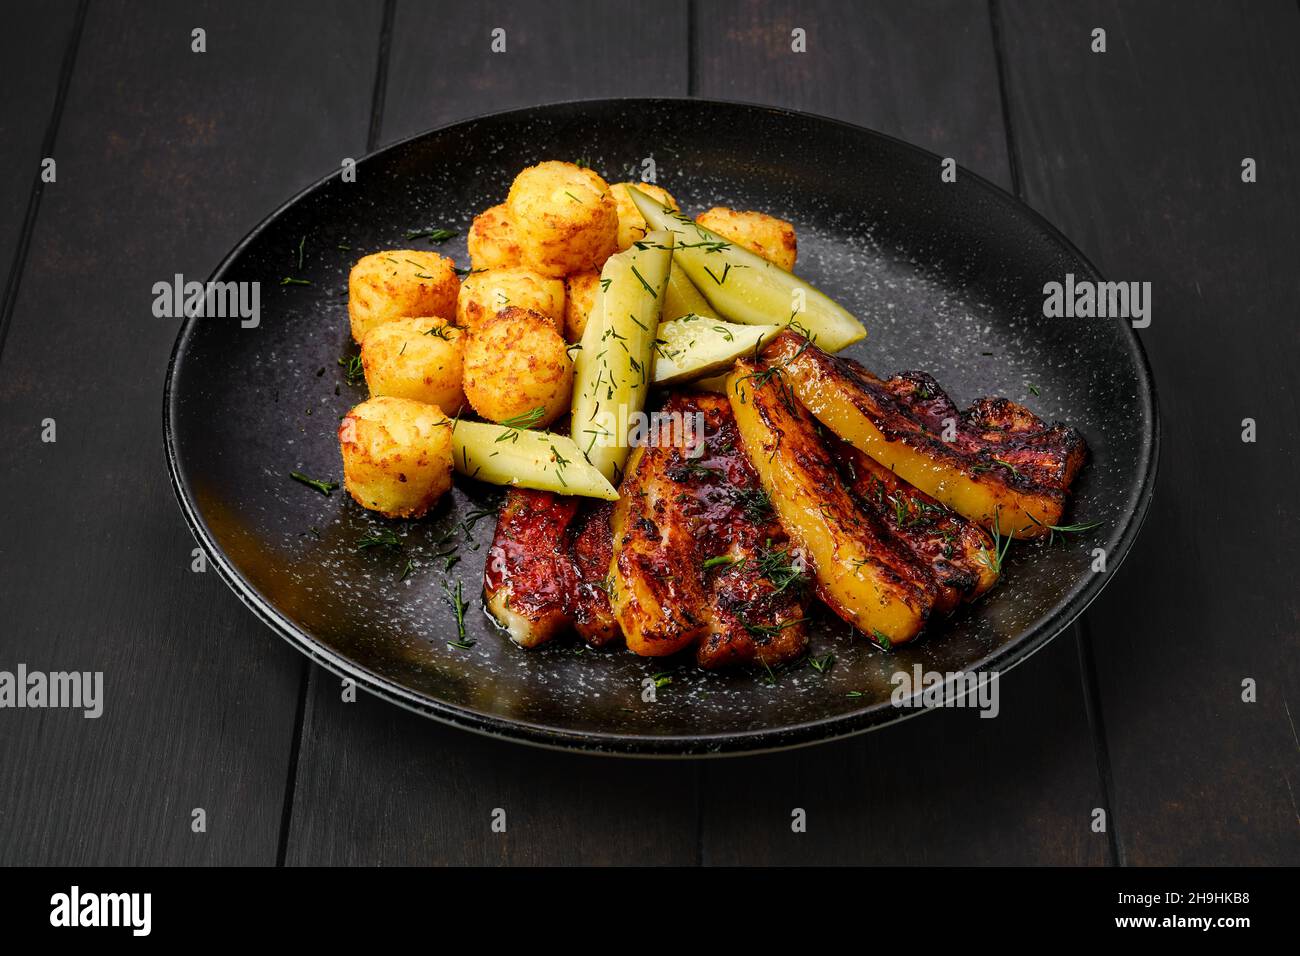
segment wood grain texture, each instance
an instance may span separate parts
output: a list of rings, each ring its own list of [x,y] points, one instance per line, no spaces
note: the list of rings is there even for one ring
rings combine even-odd
[[[62,0],[39,6],[32,4],[19,7],[6,17],[6,29],[0,36],[0,61],[6,65],[5,109],[0,110],[0,207],[7,211],[0,229],[0,289],[4,289],[0,326],[0,351],[3,347],[7,322],[26,244],[23,240],[36,214],[43,185],[40,181],[41,166],[57,126],[56,106],[62,74],[74,55],[78,9],[77,0]]]
[[[696,93],[704,97],[753,101],[821,114],[887,133],[946,156],[1007,189],[1011,183],[988,12],[982,4],[958,0],[848,4],[834,0],[698,0],[696,7]],[[792,52],[793,30],[803,29],[807,45],[805,53]]]
[[[444,726],[361,693],[355,702],[343,702],[341,680],[314,668],[299,765],[300,771],[286,859],[287,865],[571,865],[690,864],[696,859],[697,792],[695,767],[684,762],[636,761],[538,750]],[[505,832],[493,831],[494,812],[504,812]]]
[[[1298,607],[1294,561],[1300,542],[1294,486],[1300,438],[1295,390],[1300,296],[1300,188],[1293,173],[1300,158],[1300,8],[1289,0],[1270,3],[1084,3],[1048,7],[1031,1],[998,3],[1014,129],[1027,199],[1071,236],[1110,279],[1152,282],[1152,327],[1142,331],[1159,390],[1164,437],[1159,482],[1147,528],[1123,571],[1088,613],[1112,763],[1122,859],[1131,864],[1295,864],[1300,861],[1300,745],[1295,736]],[[1241,182],[1242,157],[1258,160],[1258,183]],[[1090,52],[1091,30],[1107,29],[1107,53]],[[1258,420],[1258,442],[1242,443],[1242,419]],[[1242,703],[1242,680],[1258,682],[1258,703]]]
[[[303,730],[296,791],[286,857],[288,864],[641,863],[691,863],[697,859],[697,769],[688,763],[638,762],[546,752],[451,729],[366,697],[344,704],[339,679],[314,667]],[[399,3],[395,16],[381,142],[390,142],[429,127],[487,112],[551,100],[622,95],[685,95],[687,84],[686,3],[633,4],[568,0],[545,4]],[[490,53],[490,30],[499,25],[507,30],[507,53]],[[493,833],[491,813],[505,810],[507,832]]]
[[[242,234],[285,197],[363,148],[370,96],[354,79],[375,73],[379,8],[336,2],[253,6],[157,3],[94,3],[89,13],[58,139],[59,183],[46,189],[0,372],[0,482],[5,535],[0,550],[4,666],[104,671],[105,711],[96,721],[69,711],[6,711],[0,719],[0,863],[274,863],[302,668],[301,658],[240,607],[214,571],[191,573],[193,542],[173,498],[165,471],[160,411],[164,372],[178,323],[151,315],[152,285],[178,272],[202,280]],[[191,53],[190,30],[207,29],[207,53]],[[191,810],[206,810],[207,833],[191,833]],[[57,443],[41,443],[41,421],[57,421]]]
[[[383,145],[428,129],[484,113],[556,101],[625,96],[686,95],[687,0],[663,0],[652,4],[623,0],[569,0],[541,3],[400,0],[395,18],[381,141]],[[492,53],[492,36],[495,29],[505,30],[505,53]]]
[[[1076,636],[1072,630],[1001,680],[1002,715],[989,721],[964,710],[929,714],[881,733],[791,754],[706,765],[704,772],[703,860],[722,864],[777,863],[1105,863],[1109,857],[1107,839],[1089,828],[1093,808],[1105,806],[1085,703]],[[835,116],[959,158],[959,163],[1004,186],[1011,184],[990,19],[983,5],[952,2],[847,7],[836,3],[743,3],[702,0],[696,22],[699,95],[765,102]],[[810,814],[807,833],[791,832],[791,811],[798,806]],[[791,52],[791,29],[806,30],[807,53]]]
[[[773,103],[859,123],[932,149],[1009,188],[1016,165],[1025,198],[1061,227],[1111,278],[1153,281],[1157,314],[1143,335],[1160,386],[1164,436],[1160,489],[1135,553],[1085,618],[1085,638],[1066,634],[1001,681],[1001,718],[948,710],[826,747],[723,762],[636,762],[543,752],[450,729],[367,697],[344,704],[338,682],[274,638],[215,576],[189,571],[193,546],[165,478],[158,401],[176,322],[151,316],[151,284],[179,272],[201,279],[244,232],[297,189],[365,149],[380,47],[382,4],[280,2],[254,7],[158,1],[91,5],[58,137],[59,183],[45,188],[0,365],[0,520],[0,668],[104,670],[107,705],[98,721],[70,711],[4,711],[0,731],[0,864],[276,863],[279,840],[287,863],[1110,863],[1107,837],[1089,831],[1091,808],[1108,805],[1120,863],[1300,863],[1300,748],[1295,731],[1297,602],[1290,559],[1300,545],[1293,484],[1300,441],[1295,393],[1300,133],[1300,8],[1294,2],[1045,4],[1028,0],[923,3],[743,2],[396,3],[376,141],[382,144],[467,116],[544,101],[613,95],[697,95]],[[13,214],[0,227],[0,269],[13,261],[76,4],[65,0],[15,10],[0,41],[9,93],[0,122],[0,196]],[[1079,652],[1091,649],[1101,706],[1090,729]],[[1087,51],[1092,27],[1108,29],[1109,53]],[[1259,160],[1259,183],[1240,182],[1241,157]],[[190,53],[192,27],[208,30],[208,54]],[[506,28],[508,53],[490,53],[490,29]],[[191,808],[207,810],[208,833],[190,832]],[[1240,442],[1242,418],[1258,420],[1259,441]],[[43,418],[57,419],[58,443],[39,441]],[[1258,681],[1259,703],[1241,703],[1243,678]],[[790,51],[793,28],[807,30],[808,53]],[[790,832],[794,808],[808,812],[807,833]],[[1009,94],[1011,154],[998,82]],[[506,833],[491,830],[495,809],[506,811]],[[1105,722],[1102,759],[1091,736]]]

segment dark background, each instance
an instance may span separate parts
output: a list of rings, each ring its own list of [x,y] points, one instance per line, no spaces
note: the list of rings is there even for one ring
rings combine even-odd
[[[1300,317],[1300,4],[1277,2],[779,2],[554,0],[524,4],[449,2],[78,3],[58,0],[8,9],[0,45],[5,103],[0,118],[0,268],[5,268],[0,347],[0,668],[104,670],[106,714],[96,721],[71,711],[0,711],[0,863],[929,863],[1300,863],[1300,747],[1288,701],[1297,688],[1297,321]],[[928,147],[1014,192],[1060,227],[1111,278],[1154,283],[1154,323],[1140,333],[1157,376],[1164,431],[1159,487],[1146,528],[1131,557],[1083,620],[1002,681],[1000,719],[949,709],[858,738],[789,753],[723,761],[636,762],[538,751],[449,729],[367,697],[341,703],[338,682],[264,629],[212,572],[190,572],[192,541],[171,494],[162,449],[161,386],[178,323],[151,316],[152,284],[177,272],[202,277],[267,211],[350,156],[480,112],[564,99],[617,95],[691,95],[777,104],[845,119]],[[57,183],[36,179],[42,156],[58,159]],[[490,54],[489,32],[505,27],[510,52]],[[808,833],[790,833],[791,808],[808,811]],[[1108,53],[1090,53],[1092,28],[1108,30]],[[1241,183],[1241,159],[1257,159],[1259,182]],[[207,29],[207,53],[190,52],[191,28]],[[507,809],[508,834],[490,832],[494,807]],[[39,441],[43,418],[57,419],[58,443]],[[792,28],[807,30],[808,53],[790,52]],[[1258,442],[1241,442],[1242,418],[1258,420]],[[207,810],[207,833],[190,832],[192,808]],[[1240,700],[1245,677],[1258,682],[1258,702]],[[1108,811],[1106,833],[1089,828],[1096,807]]]

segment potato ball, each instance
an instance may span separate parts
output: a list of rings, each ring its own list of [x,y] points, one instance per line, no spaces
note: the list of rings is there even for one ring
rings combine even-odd
[[[564,340],[548,316],[511,306],[472,330],[467,344],[464,362],[464,392],[469,403],[480,416],[495,422],[526,419],[528,427],[544,427],[569,410],[574,367]]]
[[[460,289],[456,313],[456,322],[467,329],[473,329],[505,308],[512,306],[537,312],[551,319],[557,329],[562,329],[564,321],[565,291],[563,280],[544,276],[522,267],[487,270],[467,276]]]
[[[524,169],[514,180],[507,198],[507,209],[520,240],[524,264],[541,274],[556,277],[600,267],[615,250],[618,231],[618,218],[615,201],[606,182],[594,171],[566,162],[549,161]]]
[[[413,315],[452,318],[455,313],[459,281],[453,261],[430,251],[391,250],[365,256],[353,266],[349,279],[349,313],[353,338],[359,343],[370,329],[394,318]]]
[[[581,340],[598,291],[600,287],[601,273],[595,270],[573,274],[565,280],[566,289],[564,321],[565,333],[570,342],[577,342]]]
[[[469,232],[467,243],[471,266],[475,270],[504,268],[521,265],[522,261],[521,245],[504,203],[489,208],[476,217]]]
[[[617,251],[627,250],[634,242],[642,240],[649,230],[645,220],[637,208],[628,192],[628,186],[634,186],[662,204],[670,207],[675,210],[679,209],[677,202],[665,189],[654,184],[638,182],[630,183],[617,183],[610,188],[615,201],[618,221],[617,238]]]
[[[696,221],[702,226],[743,247],[787,271],[793,271],[797,254],[797,241],[793,225],[781,219],[754,211],[739,211],[723,207],[715,207],[697,217]]]
[[[343,461],[345,488],[359,505],[392,518],[420,517],[451,487],[453,462],[451,422],[438,407],[409,399],[380,395],[353,408],[339,425],[338,433]]]
[[[368,331],[361,344],[361,357],[366,381],[372,396],[395,396],[434,405],[450,415],[459,411],[464,401],[462,386],[464,335],[462,330],[441,318],[429,317],[409,317],[391,320]]]

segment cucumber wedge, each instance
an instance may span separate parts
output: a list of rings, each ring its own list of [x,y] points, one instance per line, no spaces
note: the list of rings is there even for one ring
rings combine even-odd
[[[776,325],[741,325],[707,318],[697,315],[689,315],[660,324],[656,343],[653,381],[657,386],[691,381],[730,369],[737,357],[754,354],[759,347],[784,327]]]
[[[721,373],[693,382],[692,387],[697,390],[709,392],[723,395],[727,395],[727,381],[729,373]]]
[[[549,432],[458,420],[453,423],[452,438],[455,470],[468,477],[494,484],[534,489],[617,501],[619,492],[586,459],[569,437]]]
[[[644,407],[652,379],[655,347],[674,241],[671,233],[657,230],[606,261],[593,307],[575,361],[571,437],[597,471],[610,481],[617,483],[630,450],[629,435]]]
[[[689,315],[696,315],[721,321],[721,317],[712,308],[704,297],[685,274],[680,266],[674,261],[671,267],[665,291],[662,315],[662,322],[668,322]]]
[[[810,284],[736,244],[703,227],[682,214],[662,205],[631,185],[627,191],[651,228],[670,232],[677,238],[672,257],[709,303],[725,320],[753,325],[792,324],[799,327],[825,351],[837,351],[866,337],[866,329],[853,315]]]

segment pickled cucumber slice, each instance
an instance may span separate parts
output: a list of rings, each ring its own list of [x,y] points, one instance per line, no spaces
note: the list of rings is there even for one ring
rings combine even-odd
[[[671,267],[665,292],[662,316],[662,321],[667,322],[689,315],[696,315],[721,321],[721,317],[717,314],[683,271],[681,267],[674,262]]]
[[[627,250],[610,257],[605,264],[593,307],[575,359],[571,437],[593,466],[609,481],[617,483],[630,450],[629,435],[643,409],[653,377],[655,345],[674,242],[672,233],[663,230],[651,232]]]
[[[837,351],[867,336],[861,322],[814,286],[658,202],[631,185],[627,191],[651,228],[670,232],[677,238],[672,257],[707,301],[725,320],[751,325],[790,324],[805,332],[822,350]]]
[[[452,440],[455,470],[468,477],[498,485],[513,486],[617,501],[619,492],[586,459],[570,438],[554,433],[510,426],[456,420],[453,424]]]
[[[689,315],[660,324],[655,344],[654,383],[660,385],[688,382],[730,369],[737,357],[754,354],[759,347],[784,327],[777,325],[744,325],[725,322],[696,315]]]

